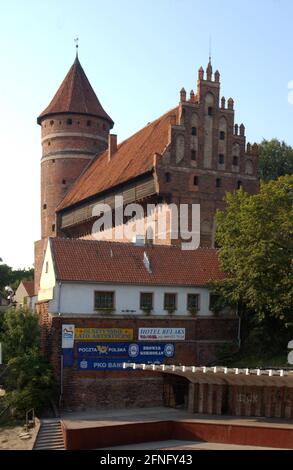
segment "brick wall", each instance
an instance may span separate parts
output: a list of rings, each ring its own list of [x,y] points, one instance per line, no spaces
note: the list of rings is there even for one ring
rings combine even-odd
[[[117,319],[100,317],[96,316],[84,318],[52,316],[48,311],[48,302],[39,302],[36,307],[40,316],[41,334],[41,347],[53,366],[56,379],[60,386],[61,333],[62,324],[73,324],[77,327],[84,328],[134,328],[134,341],[138,341],[138,328],[145,327],[186,328],[186,341],[175,342],[176,352],[174,358],[165,360],[170,364],[194,365],[198,364],[203,365],[215,360],[219,343],[218,341],[233,341],[237,340],[238,321],[234,318],[213,318],[209,319],[197,318],[166,319],[142,318],[123,318]],[[75,365],[71,368],[64,368],[63,406],[82,409],[88,407],[112,408],[162,405],[163,395],[163,383],[161,377],[151,372],[129,371],[79,371]]]

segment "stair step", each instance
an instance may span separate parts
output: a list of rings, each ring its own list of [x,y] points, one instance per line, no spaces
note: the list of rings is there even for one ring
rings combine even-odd
[[[42,421],[40,429],[35,443],[34,450],[65,450],[64,446],[64,442],[62,430],[60,421],[56,420],[52,421]]]

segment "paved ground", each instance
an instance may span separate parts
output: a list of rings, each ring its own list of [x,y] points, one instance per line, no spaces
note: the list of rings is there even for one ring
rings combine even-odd
[[[102,450],[166,450],[184,450],[188,451],[193,450],[282,450],[280,449],[274,449],[266,447],[247,446],[241,445],[224,444],[216,443],[188,441],[168,440],[170,441],[147,442],[143,443],[126,445],[122,446],[110,447]]]
[[[120,424],[157,421],[174,420],[178,421],[182,420],[186,421],[224,424],[228,424],[250,426],[267,426],[293,429],[293,420],[266,418],[247,418],[193,414],[187,412],[182,410],[178,410],[170,408],[158,407],[157,408],[104,410],[97,411],[97,410],[78,412],[67,412],[62,414],[61,418],[65,425],[69,429],[75,429],[87,427],[113,426]]]

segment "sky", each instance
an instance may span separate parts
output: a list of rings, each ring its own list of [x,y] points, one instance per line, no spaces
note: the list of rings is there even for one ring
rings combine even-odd
[[[221,72],[221,95],[235,99],[236,122],[245,124],[248,141],[255,142],[276,137],[293,146],[293,100],[288,98],[293,91],[293,4],[292,0],[247,0],[243,2],[228,0],[82,0],[0,0],[0,44],[1,48],[0,85],[0,258],[15,269],[33,265],[33,242],[40,238],[40,161],[41,155],[40,128],[36,122],[37,116],[50,102],[75,58],[75,37],[79,36],[79,55],[80,61],[102,105],[115,122],[114,132],[118,134],[118,142],[123,140],[179,103],[179,89],[184,86],[187,92],[196,88],[197,70],[202,65],[206,68],[209,52],[209,38],[211,34],[213,67]]]

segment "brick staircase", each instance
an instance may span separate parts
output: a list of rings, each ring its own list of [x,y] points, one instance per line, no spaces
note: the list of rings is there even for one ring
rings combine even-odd
[[[34,445],[33,450],[65,450],[63,437],[60,420],[56,419],[43,419]]]

